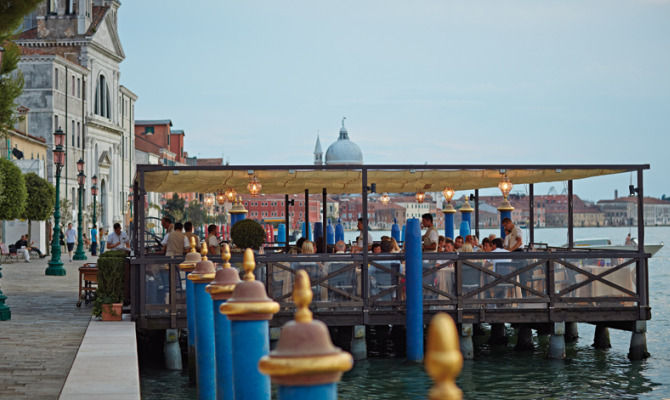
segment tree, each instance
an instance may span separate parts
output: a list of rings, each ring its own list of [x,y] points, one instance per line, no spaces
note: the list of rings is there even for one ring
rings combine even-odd
[[[174,193],[171,199],[167,200],[167,201],[163,209],[163,214],[172,217],[174,221],[182,221],[184,217],[185,213],[185,200],[179,197],[178,194]]]
[[[61,222],[62,224],[66,224],[73,221],[73,205],[71,201],[64,198],[62,198],[59,205],[60,207],[61,218]]]
[[[20,56],[20,50],[17,45],[9,40],[23,21],[23,17],[34,9],[41,0],[3,0],[0,4],[0,45],[4,50],[1,55],[2,60],[0,64],[0,136],[5,137],[8,130],[17,122],[15,99],[22,93],[24,82],[23,77],[20,71],[16,71]]]
[[[10,161],[5,159],[0,159],[0,185],[3,189],[0,195],[0,220],[13,220],[21,217],[26,204],[27,192],[24,177],[20,169]]]
[[[55,200],[55,190],[54,186],[44,179],[33,173],[26,173],[24,177],[28,196],[25,208],[22,214],[21,218],[28,220],[28,242],[30,242],[31,232],[31,221],[43,221],[49,219],[53,212]]]
[[[189,204],[186,210],[186,215],[185,219],[192,222],[193,226],[198,226],[206,222],[207,213],[204,207],[201,203],[196,200],[192,200]]]

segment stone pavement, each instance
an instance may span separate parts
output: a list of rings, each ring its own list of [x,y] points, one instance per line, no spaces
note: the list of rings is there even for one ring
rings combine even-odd
[[[81,309],[76,307],[79,275],[78,268],[86,262],[95,262],[96,257],[88,255],[88,260],[69,263],[65,254],[64,266],[67,272],[66,276],[45,276],[49,256],[43,259],[33,259],[30,263],[18,262],[3,265],[0,288],[8,298],[6,303],[11,309],[11,320],[0,322],[0,399],[57,399],[66,379],[91,317],[91,305],[82,305]]]

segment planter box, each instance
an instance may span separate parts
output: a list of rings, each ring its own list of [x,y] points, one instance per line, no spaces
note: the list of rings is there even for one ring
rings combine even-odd
[[[114,303],[112,304],[102,304],[102,321],[122,321],[122,303]]]

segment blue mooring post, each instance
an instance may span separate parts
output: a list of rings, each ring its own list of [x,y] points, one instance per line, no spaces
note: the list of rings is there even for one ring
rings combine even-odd
[[[335,241],[344,241],[344,229],[342,224],[341,223],[341,219],[338,218],[338,222],[335,227]]]
[[[186,254],[184,261],[179,266],[181,270],[186,273],[186,295],[187,317],[187,334],[188,356],[188,363],[189,379],[191,382],[195,382],[195,365],[196,361],[195,350],[195,311],[194,284],[187,276],[193,271],[197,263],[201,261],[201,255],[196,251],[195,238],[191,238],[191,251]]]
[[[293,297],[296,308],[295,319],[286,323],[282,328],[280,336],[276,349],[260,360],[258,367],[261,372],[270,376],[273,383],[278,384],[278,400],[293,400],[314,399],[337,400],[337,387],[336,383],[340,380],[342,373],[351,369],[353,365],[353,360],[351,355],[333,346],[327,327],[323,322],[312,319],[312,312],[308,309],[313,296],[308,275],[304,270],[298,270],[296,276]]]
[[[277,244],[280,246],[285,246],[286,244],[286,225],[283,223],[279,224],[278,223],[277,238]]]
[[[401,242],[405,243],[406,233],[406,225],[403,225],[401,229]]]
[[[231,322],[232,356],[235,400],[269,400],[271,395],[269,378],[258,371],[258,363],[262,357],[269,353],[269,332],[268,321],[279,309],[279,304],[267,297],[264,285],[260,282],[255,280],[254,272],[255,266],[254,254],[251,249],[247,249],[244,254],[243,261],[244,274],[243,281],[237,284],[231,297],[228,301],[221,305],[220,310]]]
[[[329,218],[328,222],[326,230],[327,230],[327,244],[329,245],[333,245],[336,243],[335,236],[335,232]]]
[[[408,360],[419,362],[423,360],[423,304],[422,279],[422,245],[420,225],[420,221],[415,218],[407,219],[406,228],[405,246],[406,258],[406,350]]]
[[[454,234],[454,216],[456,212],[450,202],[447,207],[443,210],[445,223],[445,237],[455,239]]]
[[[240,196],[233,204],[233,205],[229,212],[230,214],[230,225],[231,231],[235,223],[241,220],[245,219],[248,212],[244,207]]]
[[[229,245],[224,243],[222,255],[224,263],[222,268],[217,269],[215,279],[206,287],[207,291],[211,296],[213,302],[214,324],[214,331],[216,355],[216,396],[217,400],[234,400],[234,394],[232,352],[231,324],[227,317],[219,312],[221,305],[225,303],[231,296],[235,287],[240,281],[238,271],[231,268],[229,261],[231,257]]]
[[[502,224],[503,219],[507,218],[511,219],[511,215],[514,208],[510,203],[507,198],[504,198],[504,200],[502,204],[497,208],[500,213],[500,237],[504,239],[506,235],[505,232],[504,228]]]
[[[317,242],[322,239],[323,233],[323,223],[318,221],[314,223],[314,234],[313,232],[314,241]]]
[[[397,241],[396,242],[400,243],[401,240],[400,227],[398,226],[396,218],[393,219],[393,224],[391,228],[391,237],[395,239]]]
[[[210,400],[216,397],[216,378],[215,373],[216,369],[215,356],[213,305],[211,296],[206,292],[206,287],[215,277],[215,268],[213,263],[207,259],[207,245],[204,240],[201,245],[202,259],[188,277],[194,284],[195,312],[195,338],[196,360],[197,394],[200,400]]]

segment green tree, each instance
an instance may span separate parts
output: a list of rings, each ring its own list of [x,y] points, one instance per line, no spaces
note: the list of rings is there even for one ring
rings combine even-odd
[[[21,52],[17,45],[9,40],[22,22],[25,15],[32,11],[41,0],[2,0],[0,3],[0,45],[4,50],[1,55],[2,60],[0,64],[0,136],[5,137],[8,131],[17,121],[15,99],[22,93],[24,82],[21,72],[16,70],[20,57]]]
[[[53,212],[55,200],[55,190],[54,186],[44,179],[33,173],[26,173],[24,177],[28,196],[25,208],[22,214],[21,218],[28,220],[28,234],[29,238],[28,242],[30,242],[31,232],[31,221],[43,221],[49,219]]]
[[[0,159],[0,185],[3,189],[0,195],[0,220],[11,220],[21,218],[26,205],[27,193],[24,177],[20,169],[15,164],[8,160],[4,159]]]
[[[179,221],[183,221],[185,214],[185,200],[181,198],[174,192],[172,198],[167,201],[163,209],[163,214],[172,217],[175,222]]]
[[[196,200],[191,201],[186,209],[185,219],[192,222],[194,226],[198,226],[206,222],[207,213],[204,207],[201,203]]]

